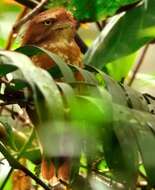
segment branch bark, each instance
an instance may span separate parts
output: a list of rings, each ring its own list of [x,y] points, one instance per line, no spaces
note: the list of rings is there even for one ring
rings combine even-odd
[[[128,83],[129,86],[131,86],[134,80],[135,79],[138,72],[143,62],[148,49],[149,48],[149,44],[147,44],[144,48],[140,57],[140,58],[137,63],[132,75],[130,81]]]
[[[42,0],[33,10],[24,17],[18,22],[14,25],[13,30],[14,32],[29,20],[35,15],[40,12],[43,7],[47,2],[49,0]]]
[[[46,190],[50,190],[52,189],[48,186],[41,180],[37,177],[30,171],[16,160],[7,150],[1,142],[0,145],[0,151],[7,160],[12,168],[21,170],[22,171],[27,175],[31,177],[32,179]]]
[[[14,42],[17,36],[18,31],[19,32],[18,30],[15,32],[12,27],[12,30],[11,30],[9,35],[8,38],[5,49],[8,50],[10,50],[12,45]],[[27,6],[26,8],[25,6],[22,11],[19,15],[16,21],[16,23],[20,21],[20,19],[21,19],[27,14],[28,10]]]

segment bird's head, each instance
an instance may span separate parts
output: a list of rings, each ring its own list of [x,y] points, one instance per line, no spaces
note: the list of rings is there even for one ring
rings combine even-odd
[[[59,38],[64,38],[67,40],[72,40],[72,37],[73,39],[75,35],[77,22],[76,21],[73,17],[71,13],[69,12],[64,8],[57,8],[55,9],[50,9],[46,11],[40,13],[33,18],[28,25],[23,40],[23,45],[28,44],[39,44],[49,40],[55,40],[53,39],[59,40]]]

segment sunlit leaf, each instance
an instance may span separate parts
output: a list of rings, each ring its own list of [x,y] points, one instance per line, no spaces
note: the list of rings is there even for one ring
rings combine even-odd
[[[135,54],[130,55],[109,63],[106,66],[107,72],[111,77],[119,82],[123,82],[124,80],[127,76],[132,67],[135,62],[137,56],[136,52]]]
[[[114,26],[111,26],[113,21],[110,22],[105,29],[101,33],[89,49],[85,56],[85,63],[87,64],[91,64],[97,67],[98,68],[103,69],[104,65],[115,60],[117,60],[121,58],[129,55],[136,51],[143,46],[155,38],[155,30],[154,11],[155,1],[149,0],[148,1],[147,7],[143,5],[137,7],[129,11],[122,16],[121,17],[115,24],[114,22]]]
[[[79,20],[83,20],[94,21],[104,19],[105,17],[114,15],[119,8],[126,5],[136,3],[134,2],[138,2],[138,0],[119,0],[121,1],[113,0],[114,1],[106,0],[84,0],[79,2],[78,0],[68,0],[70,1],[64,0],[50,0],[48,4],[48,7],[53,7],[62,6],[66,7],[71,11],[72,11],[75,17]]]

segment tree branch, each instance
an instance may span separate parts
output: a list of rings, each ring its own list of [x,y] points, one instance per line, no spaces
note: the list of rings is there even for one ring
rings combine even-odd
[[[17,160],[19,160],[25,151],[30,145],[34,137],[35,133],[34,128],[33,128],[29,138],[27,142],[25,143],[21,149],[21,150],[18,155],[17,158]],[[0,190],[4,190],[2,189],[4,188],[6,184],[14,169],[13,166],[9,171],[7,175],[0,188]]]
[[[9,35],[6,45],[5,49],[7,50],[11,49],[11,47],[17,36],[17,32],[18,34],[19,30],[14,31],[13,28],[12,29]],[[27,6],[26,8],[25,6],[22,11],[19,15],[16,21],[16,23],[20,21],[18,20],[22,20],[20,19],[23,18],[23,16],[25,16],[28,10]]]
[[[96,22],[97,28],[98,26],[99,31],[102,31],[103,28],[101,23],[100,25],[100,22]]]
[[[138,72],[144,60],[146,54],[149,47],[149,44],[147,44],[144,48],[140,57],[140,58],[137,63],[132,75],[130,81],[128,83],[129,86],[131,86],[133,82],[136,77],[136,75]]]
[[[18,30],[18,28],[19,28],[25,23],[29,20],[35,15],[39,12],[40,12],[43,7],[47,2],[49,0],[41,0],[41,2],[29,13],[24,17],[22,18],[24,19],[22,19],[14,25],[13,30],[14,31]]]
[[[76,34],[75,39],[76,42],[80,48],[81,52],[84,54],[85,54],[88,48],[87,46],[78,34]]]
[[[32,179],[46,190],[50,190],[52,189],[48,186],[41,180],[37,177],[30,171],[16,160],[7,150],[1,142],[0,143],[0,151],[7,160],[12,168],[21,170],[22,171],[27,175],[31,177]]]
[[[35,0],[14,0],[17,2],[23,5],[23,6],[27,6],[27,7],[32,9],[37,6],[39,2]]]

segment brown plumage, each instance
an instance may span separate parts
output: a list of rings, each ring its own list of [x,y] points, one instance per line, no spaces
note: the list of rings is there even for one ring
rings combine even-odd
[[[26,45],[29,44],[33,45],[37,45],[46,49],[58,55],[63,58],[66,63],[68,63],[82,67],[81,54],[81,52],[79,48],[74,39],[76,31],[76,21],[71,14],[63,8],[59,8],[55,9],[51,9],[43,12],[34,17],[30,22],[24,36],[22,43],[22,45]],[[32,57],[32,59],[35,64],[36,65],[45,69],[48,69],[54,65],[54,62],[49,59],[47,55],[37,55]]]
[[[56,9],[52,9],[42,12],[34,17],[29,23],[22,42],[22,45],[36,45],[46,49],[60,56],[65,62],[78,66],[82,68],[83,67],[81,59],[81,53],[80,49],[76,43],[74,39],[76,31],[76,26],[77,24],[71,13],[70,13],[63,8],[58,8]],[[70,158],[59,159],[62,161],[59,165],[57,171],[52,161],[48,157],[48,162],[46,158],[42,160],[41,169],[42,175],[47,181],[55,179],[56,174],[58,179],[60,179],[66,182],[69,181],[70,169]],[[33,61],[35,65],[45,69],[49,69],[54,65],[54,61],[51,60],[48,56],[44,54],[39,54],[41,55],[36,55],[32,57],[32,61]],[[76,77],[79,79],[79,73],[76,73]]]

